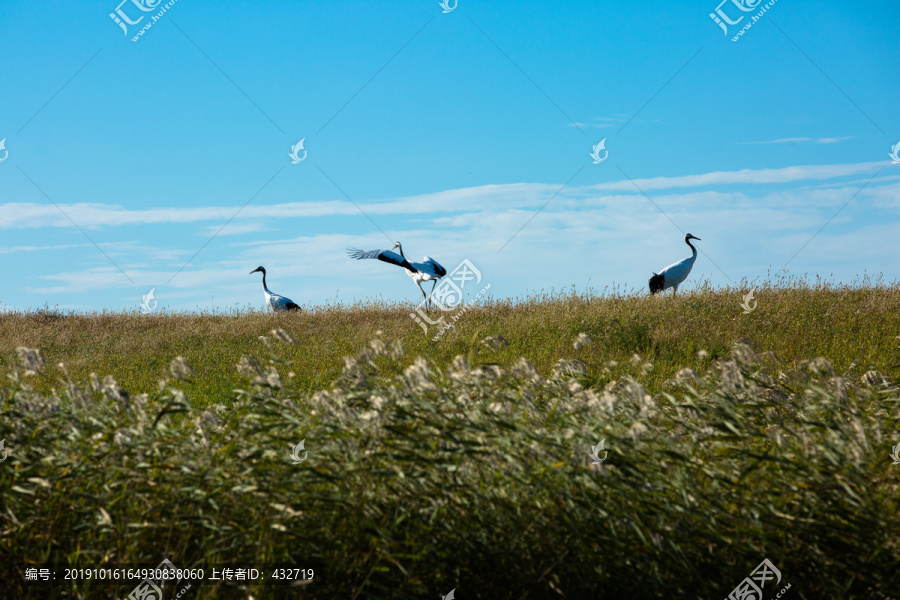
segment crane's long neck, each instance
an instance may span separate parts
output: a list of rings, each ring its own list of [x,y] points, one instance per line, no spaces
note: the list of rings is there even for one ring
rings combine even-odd
[[[401,257],[405,258],[405,256],[403,252],[402,245],[400,245],[399,242],[397,246]]]
[[[687,245],[691,248],[692,252],[692,256],[691,258],[692,262],[696,260],[697,256],[697,250],[691,243],[689,239],[686,239],[685,241]]]
[[[268,289],[266,283],[266,272],[264,269],[262,272],[263,275],[262,282],[264,288],[264,292],[271,293]]]

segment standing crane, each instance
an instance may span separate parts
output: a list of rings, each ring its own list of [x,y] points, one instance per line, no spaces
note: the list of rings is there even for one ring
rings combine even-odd
[[[295,303],[290,299],[280,295],[272,293],[267,287],[266,282],[266,269],[262,266],[260,266],[249,273],[262,272],[263,276],[262,282],[267,306],[276,312],[281,311],[287,311],[300,310],[300,306]]]
[[[403,267],[408,275],[417,285],[426,300],[430,298],[423,289],[422,282],[433,281],[432,293],[438,280],[447,274],[447,270],[431,257],[424,257],[422,262],[410,262],[405,257],[401,244],[398,240],[390,250],[371,250],[367,251],[351,248],[347,249],[349,257],[359,260],[366,259],[377,259],[392,264]],[[399,254],[392,251],[395,248],[399,249]]]
[[[673,288],[673,295],[677,292],[677,288],[688,276],[692,268],[697,257],[697,250],[690,242],[691,239],[701,240],[688,232],[685,237],[685,243],[692,249],[692,255],[665,268],[658,273],[654,273],[649,281],[650,293],[654,294],[669,288]]]

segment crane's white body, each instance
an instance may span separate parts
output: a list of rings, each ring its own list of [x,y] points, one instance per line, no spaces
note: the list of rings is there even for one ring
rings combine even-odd
[[[446,274],[446,270],[432,258],[427,256],[420,262],[410,262],[415,271],[406,271],[407,275],[421,288],[420,283],[430,281],[437,281]]]
[[[267,287],[266,282],[266,271],[264,267],[261,266],[251,272],[251,274],[259,271],[263,272],[263,288],[267,306],[272,310],[276,312],[282,311],[299,310],[299,305],[298,305],[288,298],[271,292]]]
[[[404,256],[401,243],[397,241],[391,250],[375,250],[365,251],[354,249],[348,249],[349,257],[357,259],[375,259],[406,268],[407,274],[417,285],[426,301],[429,297],[422,287],[422,282],[433,281],[432,292],[433,292],[437,281],[448,273],[446,269],[431,257],[424,257],[422,262],[410,262]],[[399,254],[393,252],[393,248],[399,248]]]
[[[293,301],[283,296],[273,293],[268,290],[264,290],[267,306],[274,311],[281,311],[292,310],[291,305],[298,307]]]
[[[690,242],[691,239],[699,239],[689,233],[685,237],[685,243],[691,248],[692,252],[691,256],[670,265],[653,276],[650,281],[650,285],[651,293],[661,292],[669,288],[673,288],[673,294],[677,292],[677,288],[689,275],[696,260],[698,254],[697,250]]]

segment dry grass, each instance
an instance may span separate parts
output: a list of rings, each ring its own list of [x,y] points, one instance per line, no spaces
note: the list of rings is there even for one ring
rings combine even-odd
[[[383,304],[312,308],[299,314],[268,314],[264,313],[143,315],[139,313],[104,313],[68,316],[50,312],[0,315],[0,351],[12,362],[17,345],[41,348],[50,366],[63,363],[75,380],[85,380],[91,372],[111,376],[130,393],[155,391],[173,357],[183,356],[197,374],[182,386],[190,401],[200,407],[226,399],[241,382],[235,368],[242,355],[266,351],[259,337],[279,326],[299,341],[287,357],[297,388],[312,391],[325,387],[339,374],[343,357],[355,353],[380,331],[385,339],[398,340],[410,356],[422,355],[439,365],[447,365],[456,355],[465,355],[476,364],[491,363],[507,365],[526,355],[545,377],[559,359],[577,359],[586,364],[592,383],[601,385],[621,374],[636,354],[655,366],[647,385],[653,390],[682,367],[702,368],[704,360],[696,355],[704,349],[712,360],[724,355],[736,339],[749,338],[758,350],[773,351],[786,365],[813,356],[829,356],[839,371],[888,370],[896,361],[896,337],[900,331],[900,286],[856,287],[807,286],[795,280],[757,290],[758,308],[746,316],[741,309],[742,292],[734,290],[703,291],[676,297],[555,295],[481,305],[468,310],[453,330],[434,342],[409,316],[412,306]],[[594,343],[575,349],[572,339],[585,332]],[[501,336],[509,345],[487,346],[480,341],[491,336]],[[37,385],[40,391],[51,391],[41,386],[53,385],[52,379]],[[398,365],[388,374],[398,374],[403,365]]]

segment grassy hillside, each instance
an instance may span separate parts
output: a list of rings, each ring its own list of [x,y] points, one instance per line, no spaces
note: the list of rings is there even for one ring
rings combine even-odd
[[[874,288],[807,287],[797,284],[757,290],[758,307],[748,315],[741,310],[742,294],[737,291],[719,291],[671,297],[627,296],[599,299],[582,296],[543,297],[471,307],[456,323],[456,329],[433,341],[435,325],[428,335],[410,318],[411,306],[375,304],[362,306],[317,308],[297,314],[242,313],[233,315],[153,315],[110,313],[68,316],[52,312],[0,315],[0,352],[13,362],[17,345],[40,348],[52,370],[61,362],[75,380],[85,380],[91,372],[111,376],[130,393],[155,391],[173,357],[183,356],[196,373],[182,388],[197,407],[225,400],[242,381],[235,368],[242,355],[268,352],[260,338],[277,326],[299,340],[286,357],[296,388],[311,391],[325,388],[340,372],[343,357],[354,354],[380,331],[383,338],[401,344],[408,359],[388,368],[388,374],[398,374],[417,354],[443,366],[461,353],[477,364],[485,362],[507,365],[526,355],[542,375],[548,375],[558,359],[578,359],[587,366],[590,384],[603,384],[622,373],[636,353],[655,367],[647,382],[652,391],[682,367],[704,367],[698,352],[705,349],[711,361],[724,355],[737,338],[750,338],[758,349],[772,351],[786,363],[817,356],[828,356],[839,371],[888,370],[896,361],[897,336],[900,332],[900,286]],[[575,350],[572,342],[579,333],[587,333],[594,343]],[[55,384],[51,377],[35,384],[43,392]],[[481,340],[500,335],[499,345],[487,346]]]
[[[316,570],[312,582],[291,587],[193,580],[184,598],[439,598],[455,588],[457,598],[724,598],[766,558],[780,570],[782,579],[763,588],[767,599],[789,585],[785,598],[900,599],[900,469],[888,455],[900,439],[900,391],[890,380],[897,375],[900,289],[802,289],[760,290],[757,310],[744,316],[737,292],[719,291],[674,298],[550,298],[471,309],[442,340],[427,339],[402,307],[369,306],[273,316],[3,315],[2,339],[11,360],[6,384],[0,388],[0,433],[9,455],[0,465],[0,579],[14,598],[125,598],[137,582],[43,586],[23,579],[25,568],[137,564],[154,568],[165,557],[180,568],[274,564]],[[289,451],[302,439],[305,444],[301,463]],[[588,456],[602,439],[599,465]]]

